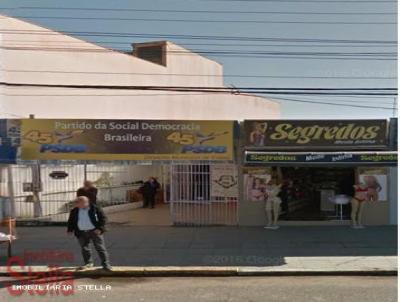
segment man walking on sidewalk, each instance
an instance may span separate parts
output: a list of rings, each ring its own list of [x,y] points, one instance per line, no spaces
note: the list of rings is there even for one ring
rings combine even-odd
[[[106,217],[102,209],[98,207],[93,203],[90,202],[88,197],[84,196],[78,196],[75,201],[75,208],[71,210],[68,221],[68,227],[67,232],[70,234],[74,233],[77,238],[80,245],[85,265],[80,268],[83,269],[89,268],[94,266],[90,245],[91,240],[102,262],[103,269],[107,271],[111,271],[111,268],[108,253],[105,246],[103,233],[105,232]]]

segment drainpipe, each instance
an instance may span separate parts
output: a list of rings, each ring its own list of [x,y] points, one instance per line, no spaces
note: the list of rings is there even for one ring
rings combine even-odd
[[[40,168],[40,164],[37,160],[32,166],[31,164],[32,180],[32,188],[33,202],[33,206],[34,218],[43,216],[42,208],[40,200],[40,193],[42,189]],[[30,113],[29,118],[34,120],[35,116],[35,115]]]
[[[33,196],[34,216],[35,218],[43,216],[41,202],[40,203],[41,182],[41,175],[40,166],[39,162],[37,162],[31,166],[32,176],[32,182],[33,188],[32,192]]]
[[[13,176],[13,172],[12,167],[13,166],[9,165],[7,167],[7,185],[8,195],[10,202],[10,211],[9,215],[13,218],[16,218],[16,205],[14,189]]]

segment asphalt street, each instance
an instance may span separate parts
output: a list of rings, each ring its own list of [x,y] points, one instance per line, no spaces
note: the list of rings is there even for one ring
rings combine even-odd
[[[20,281],[16,281],[8,277],[0,277],[0,301],[27,301],[31,302],[40,301],[61,301],[88,302],[115,301],[122,302],[126,301],[165,302],[195,302],[200,301],[209,302],[213,301],[224,302],[267,302],[271,301],[320,302],[345,301],[352,302],[391,302],[397,301],[397,277],[338,276],[336,277],[237,277],[157,278],[119,278],[77,279],[64,281],[64,285],[71,285],[74,292],[67,296],[59,295],[52,295],[46,290],[40,295],[35,292],[31,296],[26,290],[18,296],[12,296],[7,288],[7,285],[21,285]],[[43,289],[48,283],[40,283]]]

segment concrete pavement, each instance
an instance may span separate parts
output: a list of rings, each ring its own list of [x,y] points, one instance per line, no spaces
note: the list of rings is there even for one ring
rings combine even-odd
[[[0,275],[7,275],[11,272],[24,275],[35,273],[45,273],[49,275],[56,270],[64,274],[69,273],[75,276],[88,277],[88,276],[97,277],[102,276],[107,277],[114,276],[135,276],[139,277],[156,276],[270,276],[319,275],[324,276],[347,275],[367,275],[386,276],[397,275],[397,257],[393,256],[366,256],[362,257],[283,257],[277,262],[269,265],[257,266],[114,266],[112,272],[108,272],[101,269],[101,267],[96,267],[84,270],[80,270],[74,266],[63,266],[57,267],[41,266],[37,265],[33,266],[20,266],[19,262],[14,262],[15,266],[0,266]]]
[[[185,267],[203,271],[210,267],[240,274],[248,274],[258,272],[263,274],[291,272],[339,272],[384,271],[392,273],[397,270],[397,228],[391,226],[371,227],[357,231],[346,226],[314,227],[283,227],[275,231],[268,230],[258,227],[208,227],[198,228],[176,227],[133,227],[112,225],[106,235],[106,241],[114,267],[119,270],[129,267],[135,271],[160,270],[160,267],[170,267],[171,272],[176,273],[177,268]],[[79,248],[75,238],[67,235],[64,227],[18,227],[18,238],[13,247],[13,254],[22,257],[26,265],[46,265],[52,263],[58,266],[73,266],[82,264]],[[2,251],[1,265],[6,265],[5,247]],[[53,251],[68,257],[50,257]]]

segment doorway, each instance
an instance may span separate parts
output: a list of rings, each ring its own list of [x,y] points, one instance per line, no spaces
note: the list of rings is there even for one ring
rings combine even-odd
[[[218,225],[237,225],[238,221],[238,195],[239,197],[238,185],[237,166],[233,164],[222,164],[206,163],[202,164],[183,165],[179,164],[170,166],[170,189],[171,217],[174,225],[195,226]]]
[[[350,219],[350,214],[351,208],[350,203],[339,207],[331,199],[336,195],[343,194],[349,196],[353,196],[354,192],[353,186],[355,183],[355,169],[351,167],[281,167],[282,181],[282,189],[280,196],[282,200],[280,220],[295,221],[318,221],[342,219],[346,220]]]

